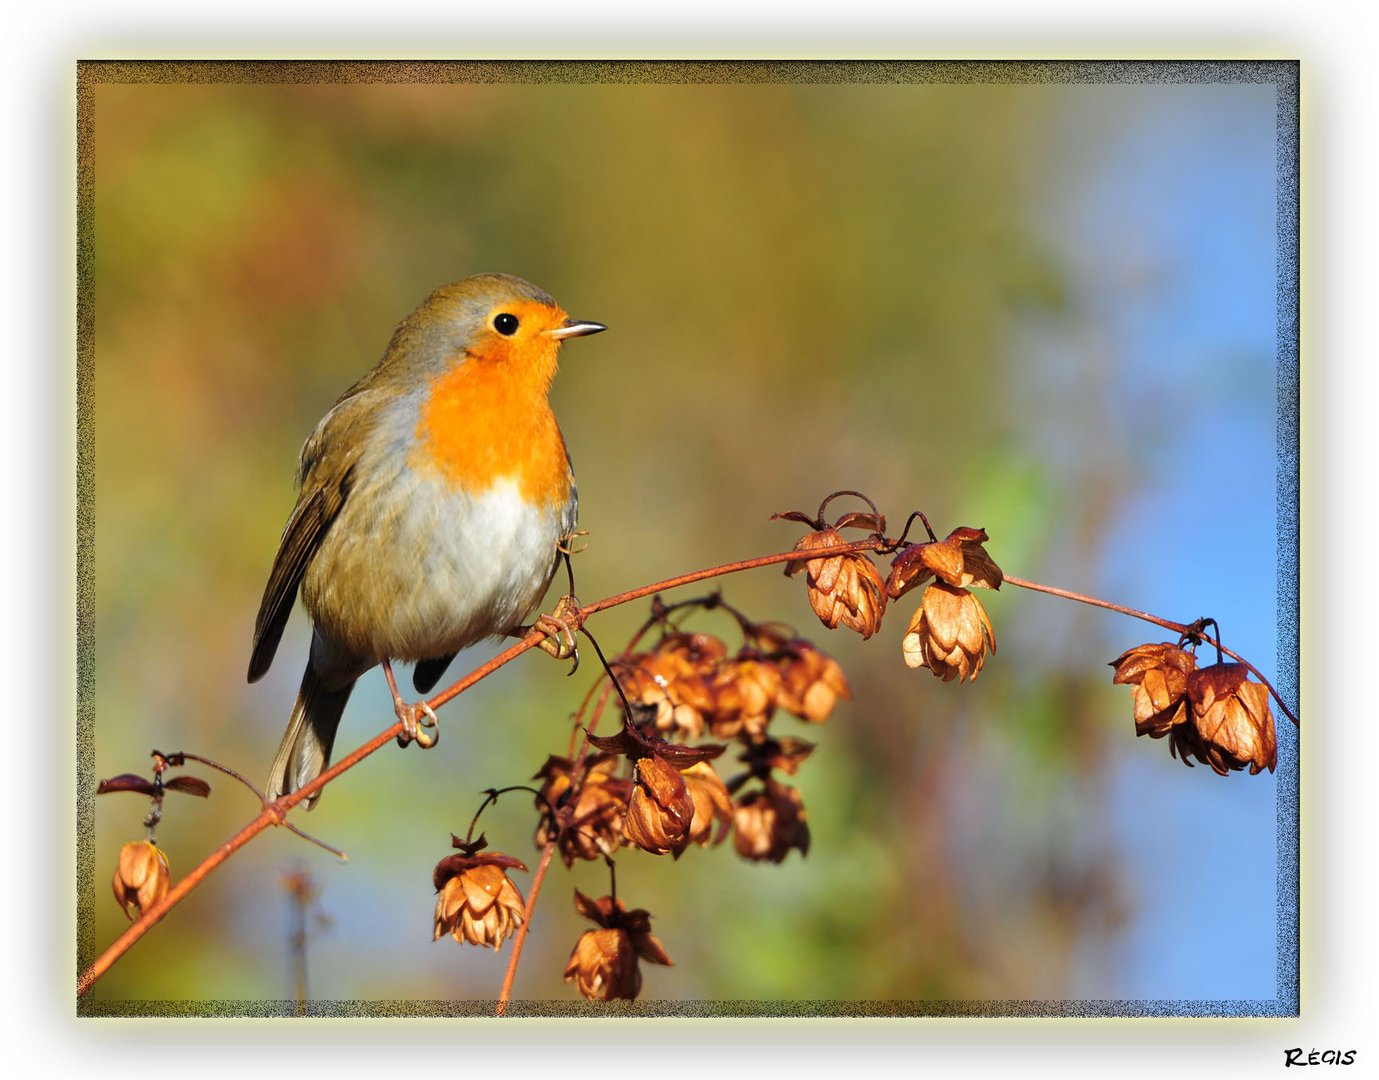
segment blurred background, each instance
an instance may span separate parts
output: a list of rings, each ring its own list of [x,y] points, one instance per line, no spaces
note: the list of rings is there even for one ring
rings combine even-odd
[[[1107,597],[1178,620],[1214,615],[1227,643],[1272,677],[1279,673],[1278,506],[1276,88],[1270,85],[260,85],[159,83],[95,88],[95,776],[148,771],[148,749],[196,751],[262,781],[293,701],[310,634],[299,609],[267,678],[244,683],[253,619],[294,493],[291,477],[301,442],[340,392],[378,359],[396,322],[438,284],[487,269],[523,275],[611,332],[566,348],[552,398],[577,468],[588,549],[574,564],[585,602],[690,569],[791,547],[799,528],[767,519],[844,487],[865,490],[897,527],[922,508],[942,536],[958,524],[984,527],[1006,572]],[[757,618],[787,621],[844,664],[854,691],[826,726],[772,725],[819,744],[798,775],[814,843],[779,866],[743,863],[728,844],[662,860],[631,849],[618,858],[618,895],[649,912],[675,967],[644,967],[644,999],[1274,1001],[1294,955],[1275,938],[1289,890],[1277,872],[1281,791],[1297,768],[1295,731],[1279,713],[1279,775],[1221,777],[1171,760],[1166,743],[1135,738],[1128,689],[1110,685],[1109,659],[1160,632],[1125,618],[1011,588],[985,595],[1000,649],[974,685],[951,685],[903,666],[899,643],[919,594],[901,598],[871,641],[817,624],[801,583],[773,569],[723,580],[724,596]],[[290,873],[309,871],[330,924],[311,930],[308,991],[322,1001],[443,1001],[495,997],[507,956],[432,940],[431,868],[468,825],[486,787],[522,783],[567,742],[568,718],[596,674],[592,654],[576,676],[534,652],[446,707],[435,752],[385,750],[330,788],[301,826],[350,853],[347,865],[277,829],[233,859],[94,987],[94,1001],[264,1002],[292,997]],[[601,864],[550,872],[515,986],[518,999],[573,1000],[560,972],[580,931],[571,891],[607,892]],[[141,837],[145,801],[122,795],[98,799],[79,935],[86,963],[125,927],[107,884],[120,843]],[[201,767],[216,791],[208,802],[170,795],[159,839],[178,878],[258,811],[251,795]],[[381,672],[360,681],[336,745],[343,754],[394,721]],[[490,843],[535,865],[531,800],[514,794],[483,817]],[[606,649],[618,649],[648,610],[631,604],[592,622]],[[708,613],[691,624],[736,640],[728,618]],[[451,668],[456,676],[496,651],[481,646]]]

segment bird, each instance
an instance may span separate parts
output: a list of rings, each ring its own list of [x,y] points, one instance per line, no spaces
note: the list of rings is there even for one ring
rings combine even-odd
[[[270,802],[305,786],[328,767],[336,731],[356,680],[381,663],[404,731],[398,742],[435,745],[436,716],[427,704],[405,705],[392,672],[392,661],[415,663],[413,687],[425,696],[458,652],[486,638],[524,632],[523,622],[543,599],[577,524],[578,494],[568,449],[547,398],[564,340],[606,331],[602,323],[570,318],[549,294],[515,275],[486,272],[441,286],[398,324],[380,361],[340,396],[304,442],[297,467],[298,498],[284,528],[255,623],[247,680],[257,682],[269,669],[299,592],[313,628],[304,676],[265,788]]]

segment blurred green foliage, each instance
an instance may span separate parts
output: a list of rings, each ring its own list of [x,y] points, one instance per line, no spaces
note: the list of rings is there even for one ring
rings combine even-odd
[[[919,506],[942,533],[959,524],[988,527],[994,558],[1023,573],[1047,555],[1069,481],[1102,480],[1059,559],[1088,559],[1114,502],[1111,454],[1064,478],[1022,451],[1030,417],[1014,386],[1013,321],[1072,319],[1057,264],[1031,227],[1042,144],[1057,104],[1044,87],[970,85],[99,85],[95,92],[96,773],[143,770],[147,748],[195,750],[261,780],[292,702],[309,635],[298,613],[268,678],[251,688],[243,680],[254,613],[292,497],[291,474],[300,443],[339,392],[378,359],[396,322],[437,284],[486,269],[518,273],[550,291],[575,316],[607,322],[612,332],[567,348],[552,397],[576,465],[589,548],[575,562],[583,600],[717,562],[788,548],[799,532],[768,517],[845,487],[866,490],[898,526]],[[856,696],[819,730],[775,722],[820,744],[798,777],[814,835],[810,856],[775,867],[743,864],[726,845],[669,861],[629,850],[619,861],[619,895],[650,912],[676,967],[648,969],[644,997],[675,999],[1059,998],[1125,913],[1100,811],[1109,695],[1095,623],[999,595],[989,604],[1002,650],[975,685],[956,687],[902,667],[899,640],[918,596],[899,601],[870,642],[816,624],[800,583],[768,570],[724,581],[726,596],[757,618],[789,621],[844,663]],[[594,674],[591,654],[577,676],[533,653],[446,708],[435,752],[383,752],[331,788],[302,826],[350,852],[344,866],[279,830],[240,854],[96,985],[96,999],[287,999],[292,993],[284,871],[309,865],[333,924],[310,943],[311,994],[325,1000],[492,998],[506,959],[431,941],[431,867],[468,823],[483,788],[522,782],[566,742],[569,716]],[[570,891],[606,892],[602,866],[556,867],[549,877],[517,983],[519,998],[570,998],[559,973],[580,929]],[[194,768],[217,788],[211,801],[172,800],[159,836],[178,877],[258,809],[229,781]],[[102,948],[123,926],[106,894],[109,862],[145,809],[124,795],[97,806],[94,942]],[[533,861],[531,804],[518,794],[487,813],[481,826],[494,846]],[[364,679],[341,728],[341,753],[392,722],[381,673]],[[614,650],[646,615],[642,605],[600,616],[591,628]],[[1056,417],[1071,441],[1096,431],[1092,409]],[[732,624],[709,614],[695,624],[733,639]],[[1031,660],[1005,642],[1043,642]]]

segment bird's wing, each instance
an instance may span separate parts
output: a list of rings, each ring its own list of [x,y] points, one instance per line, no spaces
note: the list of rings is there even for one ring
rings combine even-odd
[[[323,419],[304,445],[298,471],[301,490],[297,503],[285,527],[257,617],[247,680],[256,682],[270,667],[306,569],[349,495],[353,476],[377,402],[368,390],[346,394]]]

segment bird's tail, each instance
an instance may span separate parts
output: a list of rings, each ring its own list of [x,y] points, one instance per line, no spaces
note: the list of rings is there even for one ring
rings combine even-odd
[[[341,687],[330,688],[317,674],[309,661],[282,741],[273,762],[267,784],[266,798],[273,800],[298,789],[315,779],[328,766],[333,742],[343,712],[355,683],[352,679]],[[320,792],[305,801],[308,809],[314,806]]]

